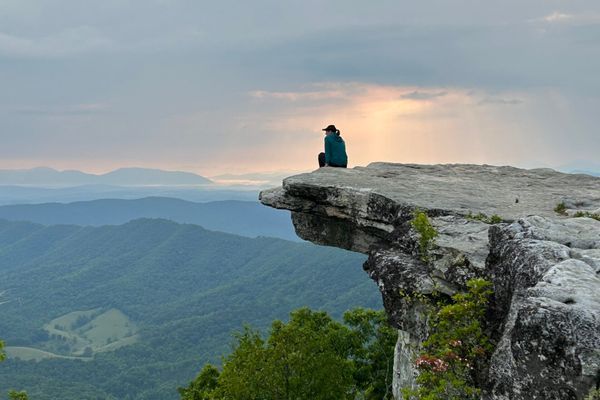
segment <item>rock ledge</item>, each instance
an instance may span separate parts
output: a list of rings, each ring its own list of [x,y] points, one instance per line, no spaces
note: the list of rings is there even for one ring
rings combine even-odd
[[[510,167],[470,165],[425,165],[375,163],[352,169],[326,168],[285,179],[282,187],[263,191],[259,199],[268,206],[290,210],[298,236],[315,243],[339,247],[368,254],[364,269],[379,286],[387,313],[399,332],[396,354],[394,391],[398,399],[402,387],[414,385],[415,372],[413,361],[421,343],[427,336],[427,319],[421,304],[406,301],[399,293],[431,294],[434,288],[449,295],[464,288],[465,282],[472,277],[485,277],[494,283],[495,298],[490,310],[489,332],[497,344],[488,371],[482,371],[480,384],[486,389],[484,398],[493,399],[582,399],[600,378],[600,221],[589,218],[570,218],[556,214],[554,207],[563,202],[572,216],[577,210],[597,214],[600,210],[600,179],[586,175],[563,174],[549,169],[526,170]],[[439,233],[436,249],[432,253],[431,262],[424,264],[418,253],[417,236],[410,224],[415,208],[426,212]],[[500,216],[504,223],[491,225],[470,217],[478,213]]]

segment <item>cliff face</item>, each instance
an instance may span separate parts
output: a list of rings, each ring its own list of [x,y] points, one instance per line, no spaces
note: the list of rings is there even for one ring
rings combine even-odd
[[[406,300],[413,295],[427,296],[436,290],[450,295],[464,288],[467,280],[474,277],[484,277],[493,281],[495,296],[488,314],[490,332],[497,345],[491,359],[489,371],[481,371],[481,381],[488,399],[582,399],[599,378],[600,370],[600,222],[590,218],[574,218],[558,215],[553,208],[562,201],[571,215],[578,211],[600,212],[600,179],[589,176],[564,174],[549,170],[525,170],[509,167],[466,165],[442,165],[430,166],[375,163],[368,166],[351,169],[323,168],[311,173],[286,178],[282,187],[261,192],[260,201],[267,205],[290,210],[298,236],[315,243],[339,247],[368,254],[364,269],[379,286],[387,313],[399,332],[396,354],[394,389],[398,399],[401,387],[414,385],[414,359],[421,343],[428,335],[427,319],[423,303]],[[410,224],[415,208],[426,212],[439,234],[429,262],[424,264],[418,252],[418,236]],[[479,213],[500,215],[504,223],[492,225],[470,217]]]

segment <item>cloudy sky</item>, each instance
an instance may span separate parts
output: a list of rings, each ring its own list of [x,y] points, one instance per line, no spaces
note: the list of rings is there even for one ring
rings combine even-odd
[[[600,162],[600,1],[546,0],[295,1],[105,0],[0,0],[0,169],[45,166],[100,172],[123,166],[141,166],[194,171],[205,175],[265,171],[313,169],[322,146],[322,127],[335,122],[346,140],[351,165],[365,165],[372,161],[436,163],[466,162],[539,166],[558,166],[579,161]]]

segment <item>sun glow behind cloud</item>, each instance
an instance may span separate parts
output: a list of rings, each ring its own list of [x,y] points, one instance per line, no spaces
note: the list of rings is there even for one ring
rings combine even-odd
[[[256,91],[249,94],[260,106],[272,110],[273,116],[261,126],[266,133],[280,132],[279,139],[263,149],[253,162],[261,163],[260,160],[272,160],[261,164],[264,169],[273,169],[277,166],[291,168],[314,168],[316,153],[322,149],[322,134],[319,129],[334,122],[346,140],[352,165],[363,165],[373,161],[416,162],[426,163],[467,161],[474,162],[490,161],[490,153],[499,145],[496,150],[503,153],[503,147],[495,137],[499,135],[503,141],[518,138],[510,124],[504,124],[499,117],[503,108],[513,108],[522,104],[523,100],[514,98],[496,97],[459,88],[431,88],[403,87],[357,83],[328,83],[310,86],[305,91],[287,92]]]
[[[108,0],[95,6],[74,0],[38,1],[7,0],[0,11],[0,88],[0,168],[46,166],[102,172],[127,165],[192,171],[207,175],[256,171],[311,170],[323,145],[321,128],[333,122],[341,128],[348,145],[351,166],[382,160],[404,162],[478,162],[532,166],[555,166],[576,160],[596,160],[599,143],[597,134],[600,91],[598,45],[600,3],[591,0],[579,2],[521,2],[514,0],[490,2],[357,2],[337,0],[320,4],[318,16],[307,2],[242,1],[233,8],[227,2],[131,1]]]
[[[148,126],[139,145],[122,147],[121,154],[111,153],[112,159],[103,158],[101,152],[80,158],[73,156],[59,160],[38,158],[36,162],[22,159],[3,164],[2,168],[27,167],[46,165],[63,169],[82,169],[92,172],[103,172],[123,166],[140,166],[193,171],[205,175],[259,171],[296,171],[316,169],[316,156],[323,148],[323,127],[331,123],[337,125],[346,141],[351,167],[377,161],[427,163],[447,163],[462,162],[521,165],[526,166],[547,165],[572,143],[567,140],[560,147],[548,145],[546,133],[551,129],[577,129],[577,122],[570,120],[573,107],[559,93],[548,90],[533,92],[494,92],[456,87],[428,87],[381,85],[357,82],[347,83],[326,82],[303,86],[295,90],[285,91],[253,90],[242,95],[235,114],[226,109],[212,112],[190,110],[162,120],[160,125]],[[104,113],[60,113],[61,118],[89,118],[87,126]],[[53,108],[33,115],[43,118],[57,114]],[[104,112],[109,106],[104,106],[99,110]],[[552,119],[540,118],[551,114]],[[150,162],[147,154],[152,154]]]

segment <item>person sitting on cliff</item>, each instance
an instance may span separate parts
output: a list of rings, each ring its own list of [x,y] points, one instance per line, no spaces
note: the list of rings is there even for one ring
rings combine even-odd
[[[318,156],[319,167],[326,167],[324,166],[347,168],[347,155],[344,141],[340,135],[340,131],[334,125],[330,125],[323,129],[326,135],[324,140],[325,152],[320,153]]]

